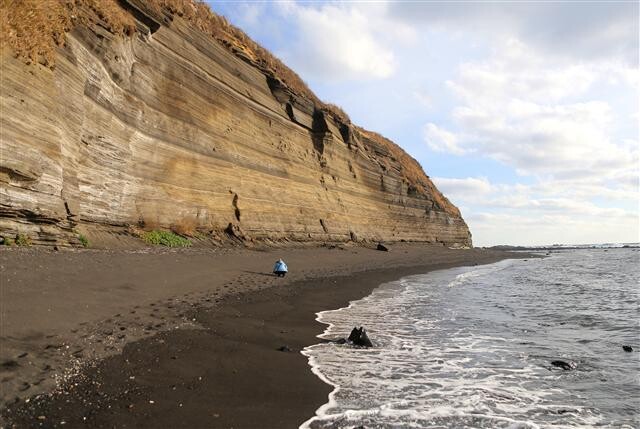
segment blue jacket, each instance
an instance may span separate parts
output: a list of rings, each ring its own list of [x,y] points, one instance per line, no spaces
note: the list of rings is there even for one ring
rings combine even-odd
[[[275,264],[273,271],[276,272],[287,272],[288,270],[287,266],[285,262],[281,260],[278,260]]]

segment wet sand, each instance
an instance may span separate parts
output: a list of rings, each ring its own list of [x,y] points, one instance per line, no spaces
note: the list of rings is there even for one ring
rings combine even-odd
[[[412,274],[456,266],[489,263],[515,255],[503,252],[483,250],[452,250],[437,246],[397,244],[388,253],[360,247],[271,250],[262,251],[194,249],[188,250],[92,251],[52,252],[39,249],[0,251],[2,333],[0,340],[2,415],[5,425],[20,427],[250,427],[273,428],[297,427],[326,402],[330,388],[312,374],[305,358],[298,352],[316,341],[324,327],[313,319],[316,312],[343,306],[370,293],[378,284]],[[285,279],[278,279],[268,273],[274,260],[283,256],[292,271]]]

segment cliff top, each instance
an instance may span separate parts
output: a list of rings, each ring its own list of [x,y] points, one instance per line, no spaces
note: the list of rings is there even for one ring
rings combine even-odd
[[[134,18],[120,4],[118,0],[1,0],[0,7],[2,11],[2,33],[0,39],[3,45],[8,43],[17,56],[28,62],[37,62],[53,68],[55,62],[55,48],[65,44],[65,33],[80,25],[92,22],[99,22],[114,34],[130,36],[136,31]],[[216,40],[236,55],[242,57],[280,80],[295,93],[312,101],[344,122],[349,122],[348,115],[337,106],[322,102],[299,76],[274,55],[254,41],[240,29],[229,23],[226,18],[213,12],[206,3],[194,0],[144,0],[143,5],[146,11],[158,17],[166,17],[179,16]]]

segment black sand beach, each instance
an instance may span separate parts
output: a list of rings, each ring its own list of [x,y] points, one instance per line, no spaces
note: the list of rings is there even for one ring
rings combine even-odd
[[[349,301],[365,296],[381,283],[412,274],[457,266],[491,263],[515,254],[484,250],[453,250],[437,246],[399,244],[386,253],[360,247],[216,252],[210,250],[129,252],[122,251],[66,252],[56,253],[39,250],[1,252],[3,288],[2,373],[3,426],[10,427],[250,427],[273,428],[297,427],[324,404],[331,389],[313,374],[300,350],[316,341],[323,328],[315,319],[315,312],[345,306]],[[292,269],[292,275],[280,280],[268,275],[271,263],[282,256]],[[54,390],[54,394],[32,396]]]

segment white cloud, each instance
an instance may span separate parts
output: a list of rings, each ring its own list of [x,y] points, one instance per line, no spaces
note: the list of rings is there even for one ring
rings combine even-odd
[[[289,64],[306,76],[327,81],[339,81],[359,79],[379,79],[391,77],[397,69],[396,59],[392,48],[397,41],[410,41],[414,37],[411,27],[401,23],[392,23],[386,16],[386,6],[382,4],[349,4],[331,3],[320,5],[287,2],[280,9],[289,16],[296,28],[296,40],[291,42],[291,47],[285,50],[283,55]]]
[[[432,179],[440,191],[441,191],[451,198],[459,198],[463,199],[467,196],[471,195],[480,197],[489,193],[493,190],[492,186],[487,179],[483,177],[479,178],[470,177],[462,179],[460,178],[448,178],[436,177]]]
[[[592,66],[584,64],[568,64],[559,63],[554,66],[544,58],[536,56],[532,53],[530,48],[517,39],[509,39],[497,51],[495,55],[487,61],[463,63],[460,67],[460,74],[458,82],[447,82],[457,94],[465,99],[477,94],[485,97],[509,97],[515,94],[525,95],[528,100],[539,103],[551,103],[568,96],[584,93],[596,80],[598,71]]]
[[[428,123],[424,128],[423,136],[429,147],[434,150],[440,152],[448,152],[457,155],[464,155],[469,151],[459,146],[459,137],[453,133],[445,130],[432,123]]]
[[[623,61],[630,66],[638,66],[638,2],[592,1],[565,1],[561,2],[401,2],[391,3],[389,13],[393,17],[423,28],[437,28],[451,32],[468,32],[480,37],[496,40],[501,40],[507,37],[516,37],[546,57],[567,58],[580,61],[597,61],[613,59]]]
[[[466,217],[467,222],[474,234],[474,245],[479,246],[489,246],[498,244],[521,245],[548,245],[556,243],[573,244],[582,244],[612,242],[636,242],[640,240],[638,233],[638,218],[633,216],[609,217],[605,223],[602,218],[569,216],[561,214],[534,217],[521,214],[479,212]]]
[[[550,174],[560,178],[578,174],[599,175],[613,169],[626,168],[637,162],[637,154],[622,148],[611,141],[609,130],[612,122],[610,108],[605,102],[578,103],[552,106],[539,105],[515,99],[507,100],[495,98],[492,106],[469,105],[457,108],[452,114],[468,135],[463,141],[458,141],[456,154],[473,149],[478,152],[496,159],[517,169],[523,174]]]
[[[586,180],[582,179],[543,181],[527,187],[528,191],[533,194],[549,196],[558,195],[580,201],[588,201],[592,199],[596,199],[611,203],[623,203],[636,202],[640,201],[640,192],[638,186],[638,175],[633,176],[632,172],[629,177],[624,177],[616,176],[615,180],[611,181],[604,178],[600,180],[594,179]],[[629,180],[625,184],[624,180]]]
[[[610,67],[578,65],[551,65],[537,57],[530,55],[520,42],[509,41],[505,48],[486,61],[462,64],[455,78],[446,83],[461,103],[451,113],[458,130],[454,131],[443,129],[432,123],[426,125],[425,140],[432,149],[459,155],[474,153],[490,157],[516,169],[521,175],[550,176],[557,179],[615,177],[619,172],[637,169],[640,158],[637,142],[615,135],[615,122],[623,113],[615,111],[608,100],[592,99],[590,89],[597,84],[602,86],[611,75]]]
[[[556,182],[546,182],[529,185],[517,184],[496,184],[483,177],[468,177],[464,179],[434,178],[436,184],[454,203],[458,204],[474,235],[474,244],[478,246],[501,244],[510,244],[514,245],[533,244],[537,245],[559,243],[634,242],[639,241],[639,219],[637,211],[626,209],[613,205],[597,204],[589,200],[592,196],[573,192],[567,193],[567,190],[575,190],[575,186]],[[635,192],[630,191],[628,197],[637,202],[640,195],[636,187]]]

